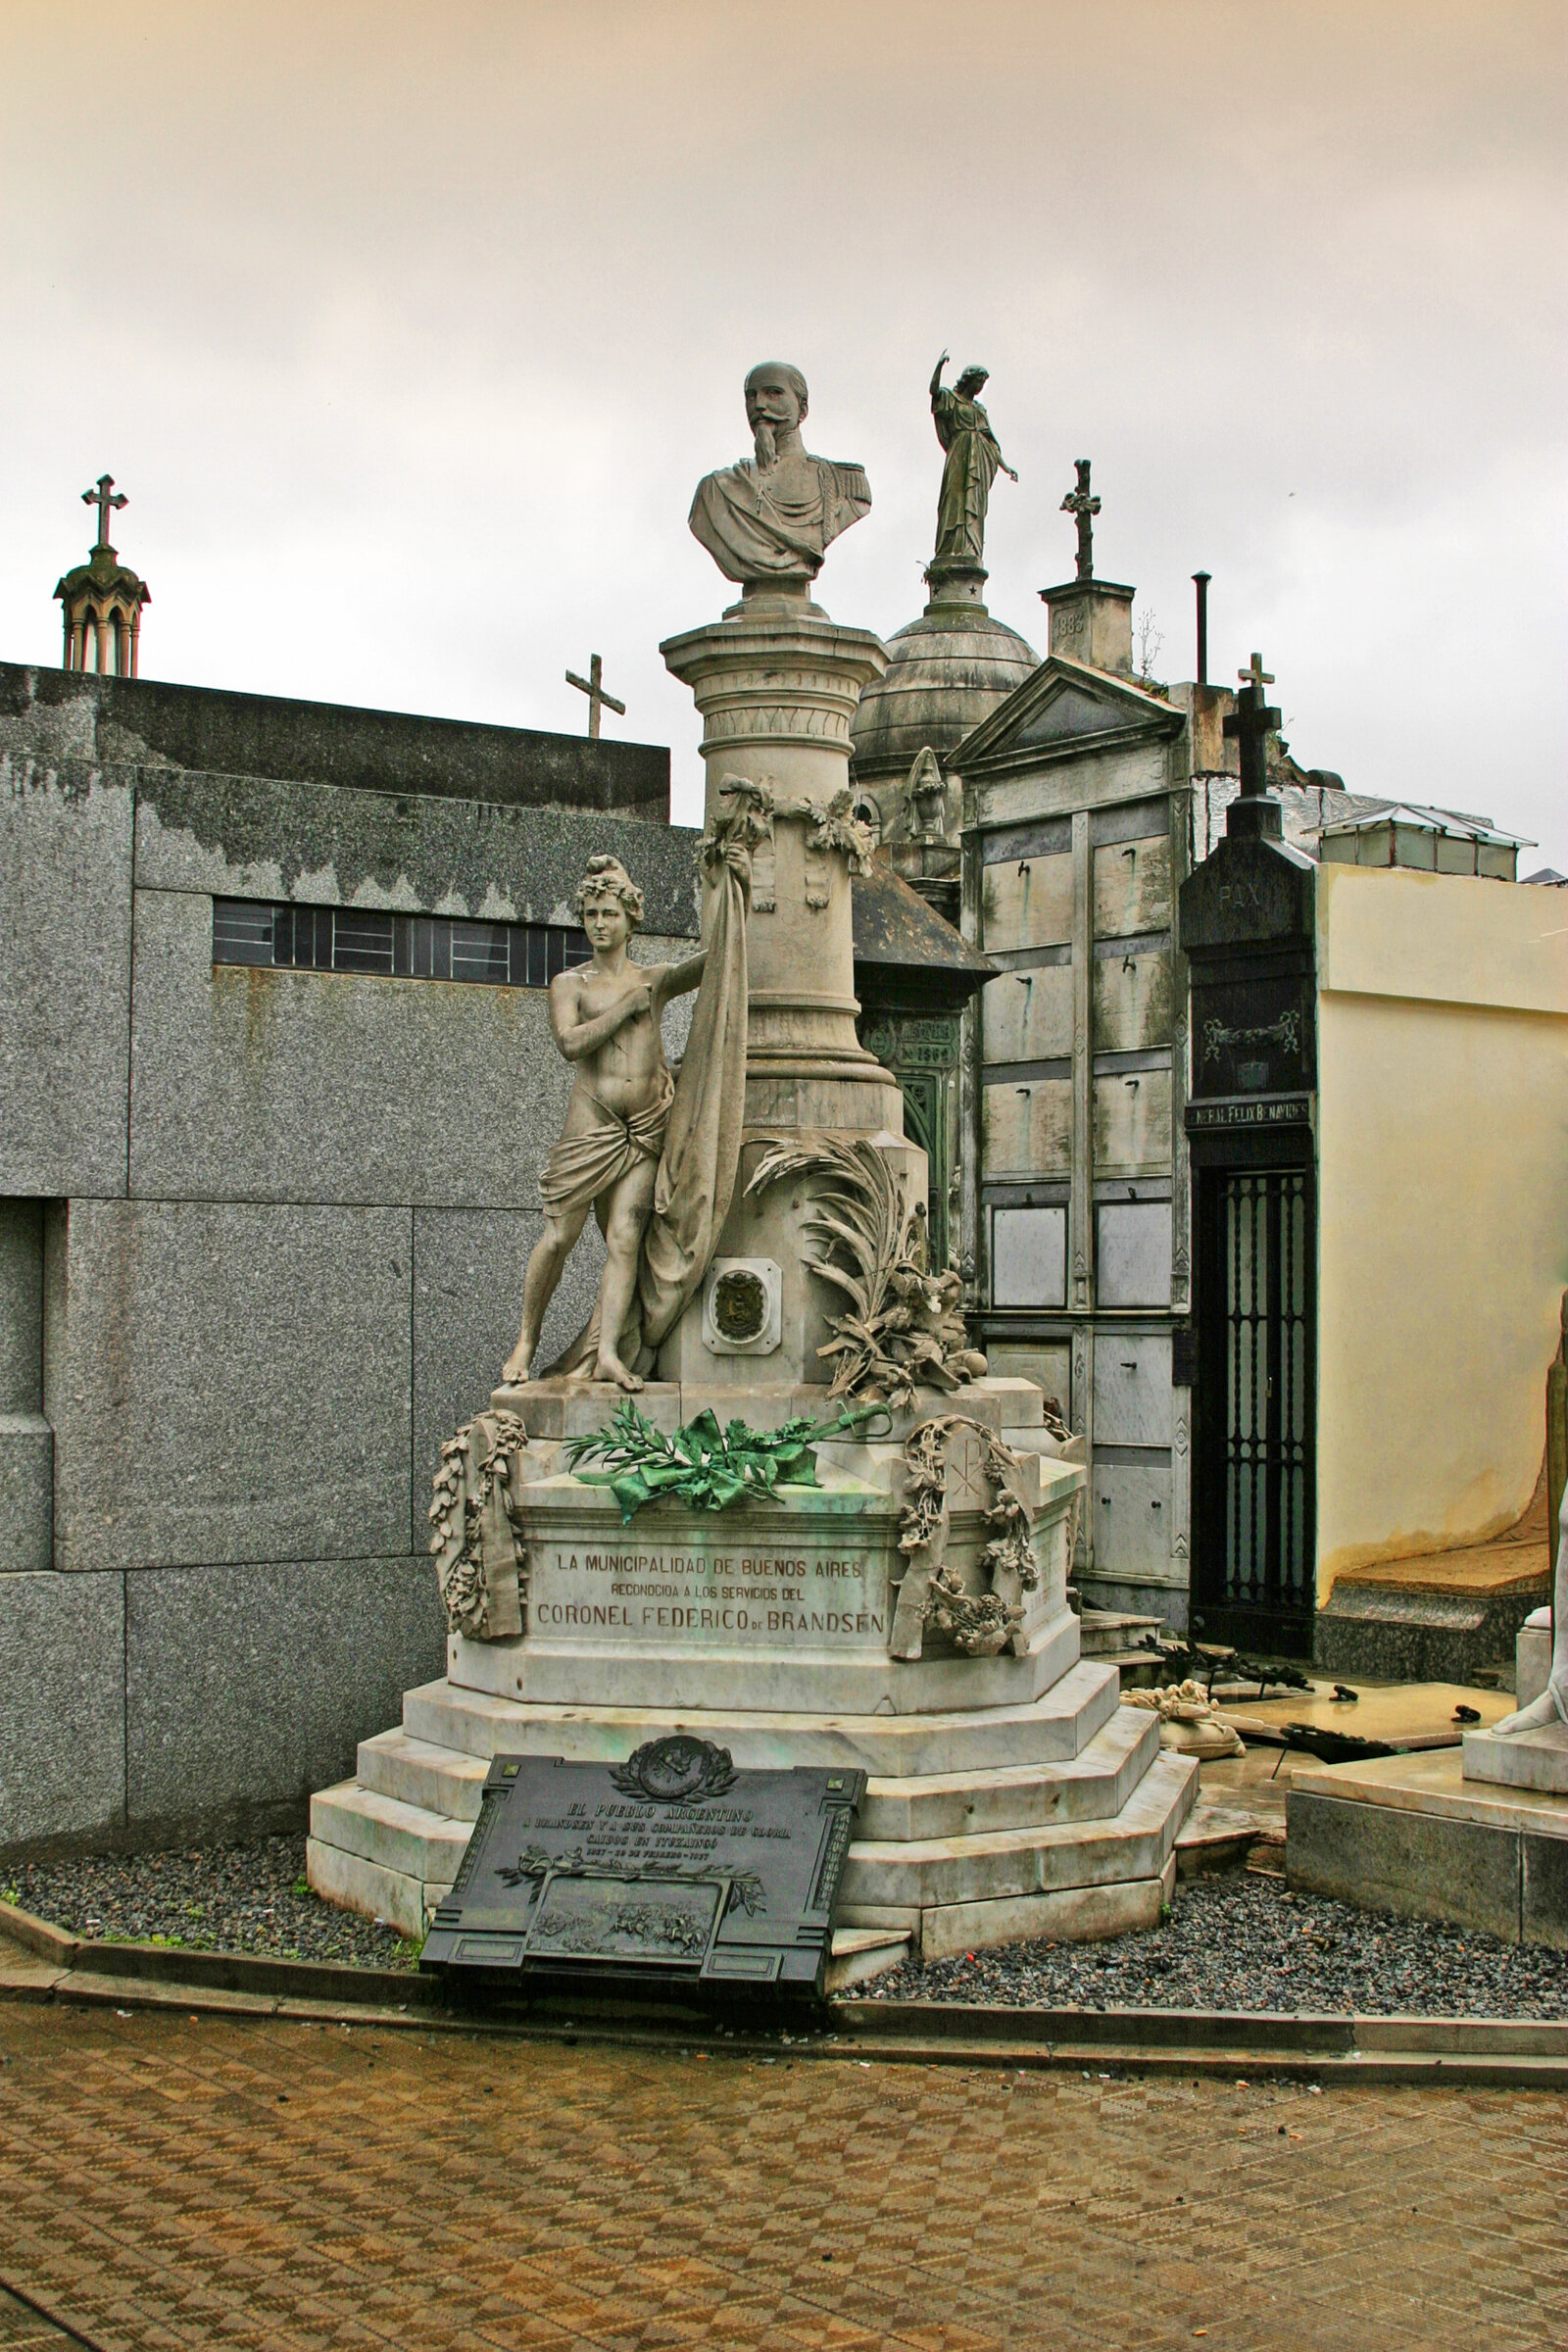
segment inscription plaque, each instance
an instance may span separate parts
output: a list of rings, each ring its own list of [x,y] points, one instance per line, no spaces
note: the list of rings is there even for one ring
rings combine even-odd
[[[477,1822],[449,1894],[436,1910],[420,1967],[488,1979],[524,1977],[715,1987],[745,1984],[820,1996],[829,1945],[832,1908],[867,1776],[858,1769],[736,1769],[727,1750],[694,1735],[676,1734],[647,1742],[620,1765],[497,1755],[486,1780]]]

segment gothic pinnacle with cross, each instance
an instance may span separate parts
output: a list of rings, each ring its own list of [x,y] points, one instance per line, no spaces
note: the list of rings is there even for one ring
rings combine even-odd
[[[114,476],[107,473],[99,477],[96,487],[81,493],[82,503],[98,507],[98,535],[94,544],[94,551],[105,549],[113,553],[109,537],[109,511],[122,509],[129,503],[126,494],[114,492]]]
[[[1238,673],[1241,683],[1235,711],[1223,719],[1223,735],[1239,742],[1240,791],[1244,799],[1256,799],[1264,795],[1266,774],[1265,748],[1268,735],[1278,730],[1282,722],[1281,710],[1266,704],[1265,687],[1274,682],[1273,674],[1263,670],[1261,654],[1253,652],[1249,666]]]
[[[602,706],[621,715],[625,714],[625,705],[605,691],[602,684],[603,658],[596,653],[591,656],[589,676],[587,680],[568,670],[564,673],[566,681],[589,697],[589,739],[600,739]]]
[[[1076,487],[1063,498],[1060,511],[1075,515],[1077,527],[1077,553],[1076,575],[1079,580],[1093,579],[1093,516],[1100,513],[1102,502],[1098,495],[1090,495],[1091,460],[1075,460]]]

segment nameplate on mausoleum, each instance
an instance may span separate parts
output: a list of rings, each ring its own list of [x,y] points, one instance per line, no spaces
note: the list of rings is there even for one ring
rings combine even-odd
[[[807,1994],[822,1992],[835,1897],[867,1776],[850,1768],[737,1769],[726,1749],[692,1735],[677,1734],[644,1743],[622,1765],[497,1755],[485,1783],[480,1814],[450,1893],[437,1908],[420,1965],[494,1982],[516,1977],[716,1987],[746,1984]]]

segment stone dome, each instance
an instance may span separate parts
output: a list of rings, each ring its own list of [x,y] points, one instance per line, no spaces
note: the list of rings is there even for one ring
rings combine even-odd
[[[979,599],[978,584],[944,582],[921,616],[887,640],[888,665],[884,675],[864,688],[852,724],[852,776],[857,784],[872,784],[906,774],[923,746],[931,746],[944,765],[959,742],[1038,667],[1040,658],[1021,636],[992,616]]]

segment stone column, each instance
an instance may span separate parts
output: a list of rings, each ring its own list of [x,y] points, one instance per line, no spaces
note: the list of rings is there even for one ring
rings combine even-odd
[[[813,852],[808,817],[781,813],[758,854],[748,942],[750,973],[747,1124],[902,1136],[902,1102],[893,1080],[857,1040],[850,869],[842,852]],[[777,801],[827,804],[849,787],[850,726],[862,687],[886,668],[886,652],[873,633],[836,626],[804,590],[748,594],[717,622],[668,640],[660,648],[673,675],[690,685],[705,723],[702,752],[707,770],[706,822],[712,823],[723,779],[731,774],[770,786]]]
[[[857,1037],[850,859],[842,850],[815,848],[809,814],[789,812],[792,804],[829,805],[849,788],[850,725],[862,688],[886,667],[886,650],[871,632],[835,626],[803,589],[747,593],[720,620],[667,641],[661,648],[671,673],[691,686],[704,725],[708,823],[712,822],[726,776],[769,786],[779,810],[754,858],[753,897],[748,926],[749,1016],[745,1133],[739,1184],[716,1255],[774,1264],[782,1287],[781,1341],[765,1355],[717,1354],[704,1342],[700,1294],[661,1352],[661,1377],[733,1391],[823,1385],[831,1375],[817,1354],[837,1303],[804,1264],[813,1180],[781,1183],[749,1200],[745,1190],[769,1139],[794,1130],[873,1141],[904,1177],[910,1200],[926,1197],[925,1152],[905,1140],[899,1085]]]

